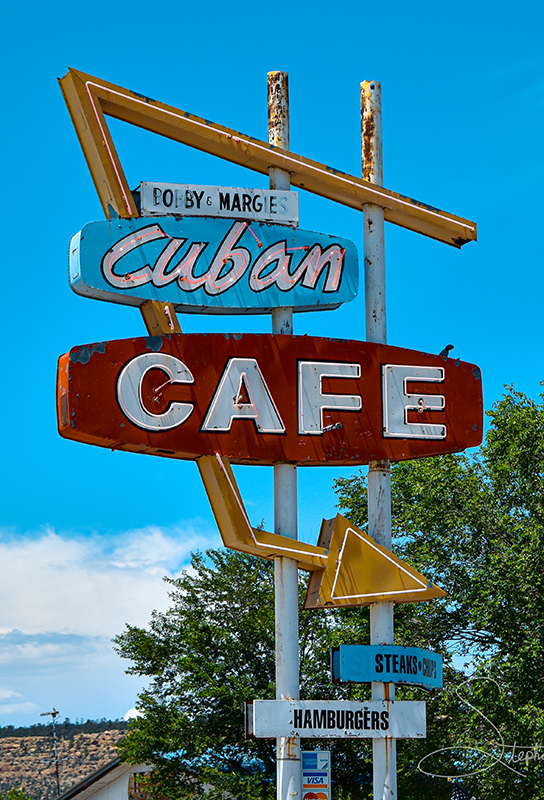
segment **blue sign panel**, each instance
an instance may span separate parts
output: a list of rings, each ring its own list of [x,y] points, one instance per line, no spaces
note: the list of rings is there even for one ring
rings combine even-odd
[[[382,645],[342,645],[332,649],[331,657],[333,682],[390,682],[411,684],[430,689],[442,687],[442,655],[418,648]]]
[[[273,307],[292,306],[297,311],[333,309],[354,298],[358,289],[358,257],[355,245],[347,239],[279,225],[239,220],[169,216],[163,217],[108,220],[89,223],[71,239],[69,255],[70,283],[73,290],[81,295],[111,302],[139,306],[149,300],[172,302],[178,311],[197,313],[269,313]]]

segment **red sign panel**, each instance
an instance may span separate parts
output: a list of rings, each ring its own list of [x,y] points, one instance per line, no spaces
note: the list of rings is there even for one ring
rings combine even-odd
[[[481,443],[483,428],[481,372],[473,364],[420,352],[373,343],[302,336],[268,335],[181,334],[105,342],[77,347],[59,359],[57,394],[59,432],[62,437],[105,447],[191,460],[218,452],[238,464],[358,465],[377,459],[402,460],[455,452]]]

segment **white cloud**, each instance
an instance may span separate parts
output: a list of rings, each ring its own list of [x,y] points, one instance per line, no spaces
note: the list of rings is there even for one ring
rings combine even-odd
[[[128,664],[115,653],[109,637],[90,637],[76,634],[56,633],[26,634],[18,631],[0,636],[0,674],[2,678],[0,705],[1,724],[27,725],[45,722],[38,714],[54,707],[60,710],[61,718],[68,717],[73,719],[121,718],[129,706],[134,705],[137,693],[144,684],[139,678],[123,674]]]
[[[21,702],[23,703],[0,704],[0,715],[27,714],[35,713],[39,711],[39,706],[30,702]]]
[[[15,692],[11,690],[6,690],[0,689],[0,701],[2,701],[9,698],[12,698],[20,696]]]
[[[16,714],[23,713],[34,713],[38,711],[38,707],[34,703],[26,701],[24,697],[18,692],[14,691],[11,689],[4,689],[0,688],[0,715]]]
[[[128,665],[113,652],[111,638],[123,631],[125,624],[146,626],[153,609],[165,610],[168,606],[168,586],[162,576],[175,577],[187,565],[190,551],[220,546],[218,531],[207,529],[198,521],[165,528],[155,526],[122,532],[110,537],[57,532],[50,528],[15,538],[12,532],[0,532],[0,561],[2,565],[0,649],[0,713],[3,724],[34,724],[41,721],[39,712],[55,705],[63,716],[86,718],[118,718],[134,703],[142,682],[136,677],[124,675]]]
[[[135,708],[130,708],[125,714],[123,718],[126,721],[142,716],[141,712],[140,712]]]
[[[49,631],[61,631],[86,635],[110,637],[121,631],[126,623],[145,625],[153,608],[165,609],[168,603],[167,588],[162,579],[164,575],[172,576],[179,573],[188,560],[190,551],[219,543],[215,532],[203,531],[194,524],[163,529],[157,526],[124,532],[111,539],[103,536],[83,536],[60,534],[48,528],[36,536],[17,538],[0,535],[0,561],[3,567],[3,578],[0,593],[3,631],[18,629],[28,634]]]
[[[110,640],[106,638],[56,632],[47,632],[35,634],[24,633],[18,630],[14,630],[0,635],[0,666],[5,674],[6,668],[15,668],[20,675],[38,670],[42,673],[53,670],[59,670],[65,665],[75,660],[93,662],[105,646],[110,649]]]
[[[167,572],[171,573],[178,569],[179,565],[186,562],[191,551],[202,547],[206,542],[192,530],[181,532],[175,531],[169,533],[156,526],[151,526],[147,528],[133,531],[124,535],[122,543],[116,547],[112,555],[112,564],[116,567],[125,567],[140,568],[151,574],[159,572],[163,575]]]

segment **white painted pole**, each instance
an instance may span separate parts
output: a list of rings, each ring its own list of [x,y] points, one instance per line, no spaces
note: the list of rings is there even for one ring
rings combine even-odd
[[[378,206],[368,204],[363,207],[364,229],[365,297],[366,335],[367,341],[383,343],[387,342],[386,315],[384,237],[384,210]],[[383,187],[381,120],[381,84],[375,81],[364,81],[361,85],[361,123],[363,178]],[[368,482],[368,498],[369,534],[380,544],[391,548],[391,477],[389,461],[374,461],[369,463]],[[396,741],[392,739],[373,739],[373,800],[397,800],[396,757]],[[370,605],[370,622],[371,644],[394,644],[393,603],[381,602]],[[372,682],[372,700],[394,700],[394,683],[385,683]]]
[[[298,572],[296,560],[278,556],[274,559],[275,571],[275,627],[276,649],[276,699],[299,699],[299,645],[298,622]],[[274,465],[274,529],[277,533],[297,540],[297,468],[289,464]],[[269,142],[285,149],[289,149],[289,122],[288,77],[286,72],[269,72],[268,77],[268,112]],[[279,737],[277,741],[277,800],[301,800],[302,794],[300,739]],[[272,313],[272,333],[277,334],[293,334],[293,315],[292,308],[275,308]],[[290,173],[274,168],[269,168],[270,189],[290,189]]]

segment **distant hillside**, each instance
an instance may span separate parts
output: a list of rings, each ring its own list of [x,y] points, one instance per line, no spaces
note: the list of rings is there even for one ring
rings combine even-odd
[[[128,722],[124,720],[92,720],[71,722],[68,717],[62,722],[56,722],[57,737],[70,738],[79,733],[96,733],[105,731],[116,730],[126,731],[128,727]],[[11,737],[44,736],[48,736],[52,737],[52,723],[47,724],[36,724],[26,727],[15,727],[11,725],[0,728],[0,738]]]
[[[50,725],[34,725],[28,728],[16,728],[9,726],[0,729],[0,793],[5,794],[11,788],[22,788],[34,800],[53,800],[57,794],[52,729]],[[128,727],[128,723],[124,721],[92,721],[72,723],[66,720],[56,725],[59,766],[60,788],[62,793],[100,768],[116,757],[115,744],[121,740]]]

